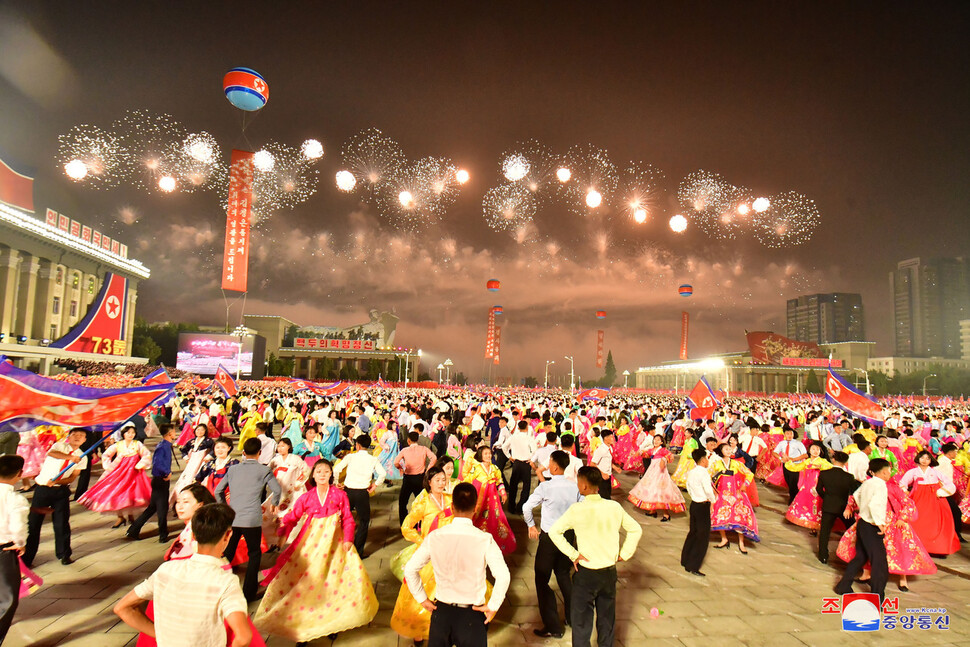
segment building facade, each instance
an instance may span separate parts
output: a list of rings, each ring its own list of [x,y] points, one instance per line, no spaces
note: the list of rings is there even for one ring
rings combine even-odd
[[[895,357],[935,357],[957,359],[962,357],[960,321],[970,318],[970,263],[966,257],[957,258],[909,259],[898,263],[897,268],[889,274],[890,289],[893,307],[893,347]]]
[[[962,359],[966,360],[970,360],[970,319],[967,319],[960,321],[961,340],[962,354]]]
[[[141,262],[127,257],[127,247],[62,214],[46,209],[42,216],[35,212],[33,205],[33,180],[17,173],[0,160],[0,347],[0,352],[14,358],[29,354],[28,349],[34,347],[34,354],[45,357],[58,355],[56,348],[47,348],[50,343],[64,336],[87,315],[109,273],[127,278],[127,292],[123,303],[113,303],[112,314],[123,317],[122,327],[124,346],[108,344],[110,350],[102,354],[121,355],[130,360],[130,345],[134,324],[138,282],[149,278],[150,272]],[[98,359],[98,353],[80,353],[94,359]]]
[[[822,293],[801,296],[787,301],[786,317],[787,321],[787,336],[794,340],[819,344],[836,343],[865,340],[864,313],[861,294],[853,293]]]
[[[957,370],[970,370],[970,358],[964,359],[955,359],[935,357],[875,357],[868,360],[868,370],[876,370],[891,376],[897,371],[901,376],[919,372],[926,372],[941,368],[949,368]]]

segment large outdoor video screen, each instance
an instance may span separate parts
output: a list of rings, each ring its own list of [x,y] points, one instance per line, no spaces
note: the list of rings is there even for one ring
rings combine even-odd
[[[177,354],[177,368],[199,375],[214,375],[220,363],[232,374],[237,373],[237,361],[240,374],[247,375],[253,374],[254,336],[246,336],[241,339],[242,347],[240,354],[240,338],[231,335],[204,333],[180,333]]]

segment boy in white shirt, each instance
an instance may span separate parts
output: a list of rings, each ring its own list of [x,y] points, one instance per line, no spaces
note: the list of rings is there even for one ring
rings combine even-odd
[[[21,576],[18,556],[23,553],[27,535],[27,521],[29,506],[26,498],[14,490],[15,486],[21,478],[25,460],[17,454],[0,456],[0,643],[2,643],[11,625],[19,603]]]

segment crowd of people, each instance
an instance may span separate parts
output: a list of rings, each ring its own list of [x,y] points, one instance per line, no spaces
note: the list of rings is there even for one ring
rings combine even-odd
[[[564,391],[353,388],[330,398],[280,382],[241,383],[238,396],[225,397],[185,381],[172,399],[105,438],[84,430],[42,427],[21,435],[15,455],[0,462],[0,516],[22,515],[15,486],[32,495],[29,514],[0,540],[21,548],[25,573],[36,559],[44,518],[52,516],[56,559],[71,564],[70,499],[107,517],[134,542],[154,517],[160,542],[167,543],[170,511],[184,524],[158,571],[118,603],[117,615],[160,645],[188,644],[172,637],[172,621],[185,631],[185,618],[171,610],[181,582],[208,581],[211,585],[193,593],[194,645],[225,644],[226,626],[233,645],[258,644],[263,633],[302,643],[369,624],[377,614],[378,602],[366,568],[372,495],[386,484],[399,485],[398,514],[406,546],[391,561],[391,571],[401,582],[389,626],[402,637],[435,645],[485,645],[488,624],[502,605],[510,580],[505,557],[520,549],[512,525],[523,523],[535,545],[535,586],[540,618],[534,632],[541,637],[562,637],[569,624],[574,645],[588,645],[594,625],[600,646],[613,644],[617,564],[634,556],[646,514],[664,523],[687,512],[690,522],[680,561],[685,571],[700,578],[708,547],[748,554],[759,540],[759,488],[775,487],[787,497],[786,521],[817,537],[817,560],[828,564],[833,531],[842,531],[834,554],[848,565],[836,591],[846,593],[864,566],[871,590],[884,596],[889,575],[899,575],[899,590],[908,591],[908,577],[936,572],[934,559],[960,551],[963,520],[970,519],[970,436],[966,409],[915,406],[888,408],[884,425],[877,427],[822,404],[765,398],[731,398],[698,420],[677,396],[621,391],[602,400],[579,401]],[[623,497],[616,476],[623,472],[641,477]],[[16,608],[16,597],[1,612],[0,633]],[[561,615],[551,581],[554,576],[565,606]],[[228,570],[246,564],[242,585]],[[173,484],[174,455],[185,460]],[[273,553],[273,566],[261,572],[265,553]],[[99,479],[90,484],[93,463],[101,464]],[[160,438],[151,452],[144,443],[148,437]],[[250,621],[248,604],[258,605]],[[151,599],[151,614],[140,610]]]

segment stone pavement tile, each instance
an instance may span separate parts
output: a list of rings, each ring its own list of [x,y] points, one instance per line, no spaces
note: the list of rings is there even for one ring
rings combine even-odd
[[[97,595],[106,589],[104,582],[96,580],[83,583],[71,584],[58,584],[49,587],[45,586],[40,588],[35,594],[38,598],[69,598],[88,599],[99,596]]]
[[[691,601],[681,601],[679,602],[668,602],[664,603],[657,608],[663,612],[661,618],[688,618],[697,617],[703,615],[700,606]],[[649,608],[647,612],[649,615]]]
[[[716,644],[717,647],[748,647],[746,643],[728,632],[726,632],[714,638],[711,636],[705,636],[683,637],[679,638],[680,642],[686,647],[712,647]]]
[[[739,618],[748,625],[752,631],[757,631],[769,634],[785,633],[799,631],[806,631],[812,629],[813,625],[791,615],[785,614],[767,614],[763,615],[744,615]]]
[[[18,605],[17,614],[19,618],[41,617],[50,615],[45,609],[57,600],[50,598],[39,598],[32,595],[26,598],[21,598]]]
[[[748,631],[748,625],[743,619],[732,616],[703,615],[698,617],[686,618],[688,622],[697,628],[700,633],[713,636],[719,636],[718,642],[726,635],[733,635]]]
[[[76,634],[72,633],[63,641],[58,643],[58,647],[66,646],[73,647],[123,647],[136,640],[134,635],[114,634],[109,633],[100,635],[84,634]]]
[[[746,634],[735,637],[748,647],[804,647],[804,643],[797,638],[798,633],[760,633],[756,634]]]
[[[869,645],[881,644],[882,643],[870,637],[844,632],[840,628],[831,630],[820,630],[805,632],[799,632],[796,637],[808,647],[833,647]],[[838,619],[834,615],[833,618]]]
[[[662,616],[661,618],[655,619],[651,618],[641,621],[633,621],[644,635],[651,640],[655,638],[679,638],[701,635],[701,632],[685,618],[673,618]]]

